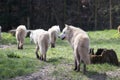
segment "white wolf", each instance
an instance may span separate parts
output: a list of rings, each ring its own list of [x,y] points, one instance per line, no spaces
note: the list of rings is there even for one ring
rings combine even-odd
[[[80,71],[80,64],[82,61],[84,65],[82,66],[84,67],[83,72],[84,74],[86,71],[86,64],[90,64],[90,60],[89,49],[89,38],[86,32],[79,28],[77,28],[73,26],[69,25],[65,25],[65,27],[59,37],[63,40],[64,39],[68,40],[68,41],[72,47],[74,55],[75,65],[75,66],[74,70],[79,71]]]
[[[25,25],[19,25],[16,30],[16,38],[18,46],[18,49],[23,49],[24,40],[26,36],[27,32]]]
[[[46,61],[46,54],[49,46],[50,40],[49,39],[49,35],[48,31],[46,31],[42,29],[37,29],[33,31],[32,31],[30,35],[30,40],[33,41],[36,45],[36,49],[35,54],[36,52],[36,57],[41,60]],[[41,55],[39,57],[38,53],[38,49],[39,50]]]
[[[55,46],[56,39],[57,39],[60,33],[60,27],[58,25],[54,25],[56,26],[53,26],[48,30],[50,38],[51,48],[54,48]]]

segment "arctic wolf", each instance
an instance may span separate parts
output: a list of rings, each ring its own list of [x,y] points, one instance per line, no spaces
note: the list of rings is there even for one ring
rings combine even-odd
[[[35,53],[37,58],[41,60],[46,61],[46,54],[48,49],[49,43],[50,45],[49,35],[48,31],[46,31],[42,29],[35,29],[37,30],[33,30],[30,35],[30,41],[33,41],[34,42],[36,46],[36,50]],[[38,51],[40,51],[40,55],[39,57]]]
[[[70,44],[73,50],[74,56],[74,62],[75,66],[74,70],[76,71],[80,71],[80,63],[83,62],[83,73],[87,72],[86,71],[86,64],[90,64],[90,60],[89,49],[89,38],[86,32],[79,28],[75,27],[71,25],[65,25],[65,27],[59,37],[63,40],[64,39],[68,40],[68,41]]]
[[[56,39],[58,38],[60,31],[60,29],[58,25],[54,25],[56,26],[53,26],[48,30],[50,38],[51,48],[54,48],[55,46]]]
[[[27,32],[25,25],[19,25],[16,30],[16,38],[18,46],[18,49],[23,49],[24,40],[26,36]]]
[[[46,61],[46,55],[49,45],[50,41],[49,43],[50,39],[49,41],[49,35],[48,31],[43,31],[42,33],[38,35],[36,49],[36,54],[37,58],[38,58],[41,60]],[[39,58],[38,52],[38,50],[40,50],[40,54],[41,54]]]

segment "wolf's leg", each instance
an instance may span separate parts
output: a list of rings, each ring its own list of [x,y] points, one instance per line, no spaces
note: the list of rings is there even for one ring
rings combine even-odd
[[[77,48],[75,48],[74,51],[75,63],[75,69],[76,71],[80,71],[80,57],[78,53]]]
[[[43,60],[46,61],[46,52],[43,56]]]
[[[23,49],[24,39],[21,35],[20,42],[20,47],[19,45],[20,49]]]
[[[36,52],[35,50],[36,56],[39,60],[38,49],[39,51],[39,46],[36,46]]]
[[[75,67],[74,69],[76,72],[77,68],[77,62],[75,57],[74,59],[74,63]]]
[[[17,45],[18,47],[18,49],[20,49],[19,45],[20,45],[19,41]]]
[[[55,48],[55,43],[51,43],[51,48]]]
[[[23,49],[23,43],[20,43],[20,49]]]
[[[87,64],[83,63],[83,72],[85,75],[86,71],[86,65]]]
[[[81,59],[77,58],[77,71],[76,69],[77,72],[80,71],[80,60]]]
[[[43,54],[41,54],[39,59],[41,60],[45,59],[43,57]]]

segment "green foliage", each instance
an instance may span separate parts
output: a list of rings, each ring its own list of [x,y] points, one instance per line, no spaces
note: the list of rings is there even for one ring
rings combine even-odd
[[[27,74],[32,72],[38,69],[36,67],[40,64],[38,60],[37,62],[37,59],[29,58],[27,56],[23,56],[23,53],[22,55],[20,50],[20,52],[18,51],[16,52],[13,48],[12,51],[8,49],[4,49],[6,50],[0,50],[0,72],[1,76],[0,74],[0,80],[11,78],[16,77],[14,76],[19,76]],[[42,67],[42,62],[41,65]]]
[[[117,34],[114,34],[113,38],[117,38],[115,39],[120,38],[120,34],[119,33],[115,33]]]
[[[17,54],[11,51],[8,51],[7,56],[10,58],[19,58],[21,57]]]
[[[11,44],[9,43],[13,44],[16,44],[16,38],[9,33],[7,33],[3,32],[2,35],[2,40],[0,40],[0,44]]]

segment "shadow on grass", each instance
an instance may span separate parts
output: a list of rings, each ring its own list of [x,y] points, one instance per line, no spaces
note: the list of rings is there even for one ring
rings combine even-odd
[[[85,75],[92,80],[107,80],[107,75],[104,73],[100,73],[92,71],[87,71],[87,73]]]
[[[35,52],[35,48],[31,47],[25,47],[23,48],[27,50],[28,49],[34,49]]]
[[[61,60],[62,61],[66,59],[62,57],[58,57],[54,58],[50,58],[46,61],[49,63],[56,64],[60,64]]]
[[[64,46],[68,46],[69,45],[67,41],[68,40],[64,40],[58,39],[56,43],[57,45]]]

